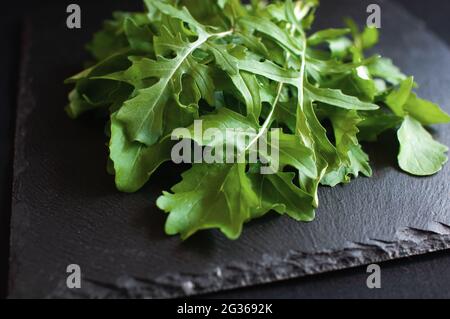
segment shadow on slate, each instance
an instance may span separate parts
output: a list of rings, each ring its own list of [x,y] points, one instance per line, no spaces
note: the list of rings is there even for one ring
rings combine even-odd
[[[317,212],[317,219],[311,223],[300,223],[274,214],[247,224],[239,241],[229,241],[216,231],[203,231],[184,243],[177,237],[166,236],[163,231],[165,215],[155,207],[156,198],[178,181],[181,168],[169,164],[162,167],[143,190],[135,194],[122,194],[115,189],[112,177],[107,175],[105,167],[107,154],[102,119],[87,116],[76,121],[70,120],[63,111],[69,88],[61,84],[64,79],[80,70],[87,56],[83,49],[84,44],[99,26],[100,18],[107,17],[112,7],[129,9],[113,0],[106,13],[104,2],[83,4],[83,29],[74,31],[65,28],[65,6],[53,7],[27,24],[25,36],[17,124],[11,239],[10,280],[10,298],[44,297],[83,298],[175,297],[198,294],[281,280],[450,248],[450,165],[437,175],[429,178],[412,177],[399,171],[396,162],[397,147],[394,133],[384,135],[379,143],[367,145],[374,169],[374,178],[360,178],[349,185],[332,188],[322,188],[320,192],[321,205]],[[415,75],[423,97],[431,99],[450,112],[450,52],[440,40],[426,30],[422,23],[388,1],[379,1],[383,11],[382,39],[377,51],[392,58],[406,73]],[[368,1],[344,0],[340,1],[324,1],[317,16],[319,27],[340,26],[342,17],[351,16],[363,23]],[[66,289],[66,266],[77,263],[82,269],[82,289]],[[450,126],[442,126],[434,130],[436,138],[450,146]]]

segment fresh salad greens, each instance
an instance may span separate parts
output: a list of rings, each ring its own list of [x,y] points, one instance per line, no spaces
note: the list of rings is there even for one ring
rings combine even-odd
[[[75,118],[88,111],[95,110],[108,114],[107,134],[110,138],[108,170],[114,174],[119,191],[134,192],[140,189],[162,163],[171,160],[175,143],[172,132],[180,127],[193,132],[197,120],[202,120],[202,130],[252,129],[257,132],[267,129],[278,139],[275,148],[279,156],[279,170],[265,175],[260,169],[264,161],[271,162],[271,154],[260,150],[257,162],[248,161],[252,147],[239,136],[233,136],[231,147],[238,150],[234,161],[205,163],[195,162],[182,176],[182,181],[157,199],[157,206],[169,214],[166,225],[167,235],[180,234],[183,240],[201,229],[219,228],[229,239],[238,239],[244,223],[272,211],[289,216],[299,221],[313,221],[318,203],[318,185],[333,186],[350,181],[361,174],[369,177],[372,173],[368,157],[361,145],[361,141],[376,141],[378,136],[388,130],[398,130],[399,150],[399,166],[408,173],[422,176],[436,174],[446,162],[448,148],[433,139],[424,126],[450,122],[450,117],[435,104],[418,97],[413,91],[416,85],[413,78],[405,76],[388,58],[377,56],[366,57],[364,52],[378,42],[378,29],[366,27],[362,32],[352,20],[345,20],[346,28],[332,29],[310,32],[319,0],[265,2],[256,0],[244,5],[238,0],[145,0],[146,12],[117,12],[94,37],[88,48],[96,62],[87,69],[67,80],[75,86],[69,97],[68,115]],[[205,139],[193,138],[202,147],[212,146]],[[259,132],[250,144],[260,137]]]

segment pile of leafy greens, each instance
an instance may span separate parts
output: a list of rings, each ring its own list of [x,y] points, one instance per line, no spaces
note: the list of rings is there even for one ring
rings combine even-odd
[[[319,0],[262,2],[256,0],[247,5],[235,0],[145,0],[146,11],[137,13],[117,12],[94,37],[88,48],[96,61],[91,67],[67,80],[76,86],[69,96],[68,114],[75,118],[88,111],[101,110],[110,117],[107,126],[110,160],[108,170],[115,175],[115,182],[119,191],[134,192],[140,189],[162,163],[170,160],[174,142],[170,137],[173,130],[182,126],[191,130],[195,119],[203,119],[203,128],[279,128],[279,152],[281,169],[275,174],[261,175],[257,165],[238,160],[233,163],[196,163],[182,175],[182,181],[157,199],[157,207],[169,213],[165,229],[168,234],[180,234],[183,240],[201,229],[219,228],[230,240],[238,238],[245,222],[263,215],[272,210],[300,221],[312,221],[319,202],[317,193],[319,185],[336,186],[362,174],[369,177],[372,173],[368,156],[361,147],[360,141],[375,141],[380,134],[391,129],[397,130],[400,147],[398,158],[399,166],[408,173],[422,176],[436,174],[447,161],[447,147],[434,140],[423,126],[450,122],[450,117],[435,104],[420,98],[412,91],[416,86],[412,77],[405,76],[389,59],[378,56],[365,57],[363,52],[378,42],[378,30],[366,27],[362,32],[351,19],[346,21],[346,28],[310,32]],[[209,143],[201,141],[195,141],[204,146]]]

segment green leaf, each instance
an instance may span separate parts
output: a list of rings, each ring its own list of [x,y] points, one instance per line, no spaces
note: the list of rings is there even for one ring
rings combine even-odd
[[[417,120],[424,125],[443,124],[450,122],[450,116],[441,109],[438,105],[426,100],[419,98],[415,93],[411,93],[409,97],[404,106],[405,112],[406,112]]]
[[[409,77],[400,83],[400,87],[396,90],[392,91],[386,98],[386,103],[396,115],[401,117],[405,115],[404,107],[409,98],[411,94],[412,89],[414,85],[414,81],[413,77]]]
[[[353,57],[353,61],[358,61],[363,59],[364,54],[364,50],[372,48],[379,40],[379,33],[377,28],[373,27],[365,27],[362,33],[361,33],[359,28],[357,24],[352,19],[346,18],[345,22],[347,26],[351,31],[354,43],[354,44],[350,49]]]
[[[238,23],[242,28],[253,31],[256,31],[263,34],[279,44],[294,54],[301,54],[302,49],[299,44],[293,41],[289,35],[287,31],[280,28],[274,23],[269,20],[254,16],[250,16],[248,17],[244,17],[238,20]]]
[[[130,142],[127,138],[122,124],[112,115],[111,126],[110,157],[113,163],[116,185],[119,190],[125,192],[134,192],[138,190],[145,184],[156,169],[164,162],[170,160],[170,152],[174,142],[167,138],[151,146],[147,146],[139,142]]]
[[[369,71],[372,76],[375,77],[381,78],[389,82],[394,85],[398,85],[401,82],[406,79],[406,76],[401,72],[399,68],[394,65],[391,59],[385,58],[381,58],[371,62],[368,66]]]
[[[153,6],[157,8],[161,13],[170,17],[178,19],[188,24],[192,27],[196,29],[195,32],[203,32],[204,26],[199,23],[191,14],[186,7],[179,9],[175,7],[170,4],[165,3],[159,0],[144,0],[149,7]]]
[[[358,124],[359,133],[358,134],[358,139],[361,141],[369,141],[371,142],[376,141],[379,135],[390,129],[393,129],[399,126],[402,122],[402,118],[395,115],[391,113],[386,112],[383,110],[377,110],[363,113],[362,116],[363,120]]]
[[[410,116],[406,116],[400,129],[398,132],[398,138],[400,142],[400,152],[398,158],[400,167],[405,171],[414,175],[423,176],[433,175],[442,169],[443,165],[449,160],[445,153],[448,151],[448,147],[437,142],[433,138],[422,126],[419,122]]]
[[[349,183],[351,179],[351,175],[358,178],[360,172],[367,176],[371,176],[372,172],[367,154],[365,154],[358,142],[357,135],[359,132],[358,125],[362,120],[355,110],[348,111],[339,109],[331,109],[327,112],[332,123],[336,142],[336,148],[343,164],[338,168],[326,174],[321,182],[324,185],[328,185],[333,187],[341,183]]]
[[[308,222],[313,220],[315,216],[314,210],[312,205],[313,197],[295,185],[294,186],[293,180],[296,174],[290,173],[280,173],[270,175],[252,174],[249,176],[257,193],[259,204],[258,214],[263,215],[269,211],[274,210],[280,214],[284,215],[285,214],[298,221],[304,221]]]
[[[115,12],[112,20],[108,20],[104,22],[103,29],[95,34],[91,42],[87,46],[87,48],[95,58],[98,61],[102,60],[120,51],[126,50],[128,42],[123,30],[124,21],[129,15],[125,13]]]
[[[221,69],[226,72],[231,79],[235,87],[239,92],[241,97],[245,102],[248,116],[252,116],[255,121],[259,118],[261,111],[261,103],[260,88],[256,77],[251,73],[239,70],[239,60],[228,52],[227,47],[223,46],[210,44],[207,47],[214,55],[216,62]]]
[[[236,2],[240,5],[239,1],[229,0],[221,0],[217,1],[213,0],[183,0],[179,2],[179,6],[186,7],[189,12],[195,19],[197,21],[204,25],[212,26],[217,27],[226,27],[229,22],[227,18],[231,18],[228,14],[229,7],[233,5],[233,9],[238,9],[234,6]]]
[[[98,107],[96,106],[91,104],[83,98],[76,89],[73,89],[69,94],[69,104],[66,108],[66,112],[69,116],[70,117],[74,119],[77,118],[84,113],[88,111],[90,111]]]
[[[364,66],[371,63],[379,58],[378,56],[373,56],[373,57],[353,63],[344,63],[337,61],[333,59],[329,60],[323,60],[315,58],[309,57],[306,58],[308,63],[307,68],[308,72],[314,72],[319,74],[323,76],[326,75],[336,75],[343,76],[349,73],[354,73],[361,69],[360,67]],[[367,75],[364,77],[368,77]],[[361,73],[361,71],[358,72]]]
[[[199,230],[205,229],[218,228],[230,239],[237,239],[241,233],[243,224],[251,219],[258,206],[258,198],[246,173],[244,164],[197,164],[183,174],[183,180],[172,188],[172,193],[166,192],[157,200],[157,206],[161,209],[170,213],[165,226],[167,234],[171,235],[180,234],[184,240]]]
[[[138,90],[134,98],[126,102],[117,114],[117,119],[123,122],[131,139],[151,146],[160,138],[164,128],[162,122],[164,110],[172,97],[182,107],[197,108],[199,100],[203,97],[212,103],[214,90],[213,83],[208,67],[195,61],[191,54],[208,39],[209,35],[200,35],[198,40],[192,43],[184,41],[180,36],[172,36],[169,30],[164,28],[160,37],[155,40],[155,50],[158,56],[158,60],[143,59],[134,63],[124,75],[123,80],[136,85],[136,78],[140,80],[152,77],[157,78],[158,82],[152,86]],[[188,87],[194,91],[193,100],[183,103],[181,96],[183,89],[182,77],[188,75],[193,79]],[[164,58],[161,54],[168,48],[174,48],[177,56],[171,60]],[[144,69],[143,64],[148,65]],[[141,73],[145,69],[145,75]]]
[[[351,180],[351,176],[356,177],[361,173],[368,177],[372,176],[372,170],[369,164],[369,158],[367,154],[362,150],[361,146],[357,145],[352,145],[348,154],[350,161],[351,162],[342,166],[338,169],[330,172],[325,175],[321,181],[321,185],[326,185],[332,187],[334,187],[339,184],[348,184]]]
[[[324,86],[334,89],[340,89],[344,94],[354,96],[363,101],[374,101],[375,97],[378,92],[375,83],[371,78],[367,76],[365,67],[361,66],[362,67],[358,67],[347,74],[335,76],[331,78],[328,82],[323,83]]]
[[[152,39],[154,35],[148,25],[144,25],[140,26],[131,18],[127,18],[125,21],[125,33],[130,45],[131,49],[135,51],[138,51],[143,53],[154,54],[154,50],[153,46]]]
[[[377,105],[368,102],[364,102],[353,96],[343,94],[341,90],[324,88],[319,88],[312,85],[308,83],[305,84],[306,89],[306,93],[312,101],[320,102],[346,109],[355,110],[375,110],[379,108]]]
[[[330,50],[333,58],[342,59],[344,59],[349,53],[349,51],[353,44],[348,38],[344,37],[339,37],[341,38],[332,39],[328,40]]]
[[[336,147],[340,156],[343,161],[348,161],[348,153],[353,145],[358,145],[357,133],[359,132],[358,125],[361,121],[361,117],[353,110],[350,111],[338,109],[333,109],[328,111],[328,114],[333,126],[335,138]]]
[[[398,89],[391,92],[386,98],[386,103],[397,116],[403,117],[409,115],[413,117],[424,125],[441,124],[450,122],[450,116],[446,113],[437,105],[429,101],[419,98],[412,90],[414,83],[413,77],[409,77],[403,81]]]
[[[92,79],[104,76],[111,73],[123,71],[127,69],[131,64],[126,55],[121,53],[111,55],[103,60],[94,65],[71,77],[65,80],[65,84],[76,83],[81,80]]]
[[[336,29],[330,28],[332,29],[327,29],[318,31],[312,35],[308,38],[308,44],[313,46],[326,42],[340,38],[350,32],[350,29]]]
[[[205,145],[211,147],[222,147],[223,152],[226,144],[232,145],[237,150],[238,155],[249,150],[251,141],[260,133],[261,127],[251,120],[235,112],[229,110],[225,108],[220,108],[216,114],[210,114],[200,118],[202,127],[202,135],[197,137],[194,124],[188,128],[190,133],[189,137],[193,138],[199,145]],[[263,135],[258,143],[263,141],[267,143],[267,149],[259,148],[256,142],[255,147],[259,154],[267,160],[272,161],[274,160],[278,162],[278,171],[288,166],[295,168],[310,178],[317,178],[317,172],[313,157],[312,150],[305,146],[295,135],[283,133],[280,129],[269,132],[263,132]],[[221,132],[221,139],[215,135],[213,140],[207,140],[204,133],[211,129],[215,129]]]
[[[157,200],[158,207],[169,213],[165,229],[168,234],[179,234],[184,239],[203,229],[220,229],[228,238],[235,239],[241,234],[243,224],[272,210],[300,221],[310,221],[315,218],[314,208],[319,207],[319,186],[346,183],[359,176],[372,174],[368,156],[360,145],[361,141],[374,141],[385,131],[398,128],[400,144],[399,164],[402,169],[416,175],[430,175],[440,170],[447,159],[445,146],[435,141],[423,126],[450,122],[450,116],[434,103],[417,97],[413,90],[416,85],[412,77],[407,77],[387,58],[376,55],[366,59],[367,51],[379,41],[378,29],[372,28],[360,29],[354,21],[346,19],[347,28],[310,31],[319,4],[319,0],[285,1],[251,1],[249,5],[240,0],[144,0],[146,11],[114,13],[88,45],[93,60],[86,64],[86,69],[65,81],[73,86],[66,111],[73,119],[89,111],[105,118],[110,154],[106,170],[114,175],[118,190],[131,193],[140,189],[163,162],[172,160],[178,163],[177,151],[183,152],[183,160],[193,160],[193,167],[182,174],[183,180]],[[175,141],[183,136],[189,140]]]
[[[290,166],[296,168],[300,172],[308,177],[313,178],[317,178],[318,174],[314,159],[312,150],[304,145],[298,137],[290,134],[286,134],[282,132],[278,132],[279,143],[278,147],[271,150],[279,153],[279,160],[281,165],[281,169],[286,166]],[[269,143],[269,147],[274,145]]]
[[[364,49],[369,49],[371,48],[378,43],[379,39],[379,33],[377,28],[373,27],[366,27],[361,35],[362,45]]]
[[[175,128],[190,126],[194,119],[195,114],[190,113],[173,105],[169,107],[164,115],[165,129],[163,133],[164,137],[156,143],[150,146],[134,141],[130,141],[122,124],[117,118],[116,113],[111,114],[110,129],[110,141],[109,146],[111,166],[110,167],[112,172],[115,176],[116,185],[119,190],[125,192],[135,192],[145,185],[151,176],[161,164],[171,159],[171,152],[175,143],[170,136]]]
[[[238,60],[238,68],[247,72],[262,76],[266,78],[280,83],[284,83],[293,85],[297,85],[297,80],[299,76],[299,72],[292,70],[287,70],[278,66],[274,63],[270,61],[266,61],[262,62],[257,61],[248,59]]]
[[[306,100],[302,103],[298,103],[303,107],[298,107],[297,114],[297,118],[296,133],[306,146],[312,148],[314,151],[314,158],[316,162],[317,176],[316,178],[311,178],[299,171],[299,179],[302,186],[310,194],[314,196],[313,205],[317,208],[319,204],[318,189],[320,182],[325,174],[338,168],[341,164],[336,148],[333,146],[328,138],[326,129],[322,125],[318,119],[313,108],[313,104],[311,100]]]

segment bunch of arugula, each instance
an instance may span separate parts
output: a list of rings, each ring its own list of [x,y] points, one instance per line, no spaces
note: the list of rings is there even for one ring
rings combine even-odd
[[[182,175],[182,181],[156,200],[158,207],[169,213],[166,228],[167,234],[180,234],[183,240],[201,229],[218,228],[231,240],[239,237],[244,223],[274,210],[300,221],[312,221],[315,216],[314,210],[319,204],[317,192],[319,184],[332,186],[349,181],[360,174],[372,175],[368,156],[360,145],[360,141],[375,141],[380,134],[389,129],[397,129],[400,144],[399,165],[404,171],[416,175],[432,175],[439,171],[447,160],[447,147],[434,140],[423,126],[450,122],[450,117],[435,104],[417,97],[413,90],[416,85],[412,77],[407,77],[388,59],[377,56],[366,58],[363,52],[378,42],[378,30],[368,27],[362,32],[348,19],[346,28],[324,30],[308,35],[319,0],[275,1],[268,5],[259,0],[245,6],[238,0],[145,0],[146,11],[141,13],[116,13],[94,37],[88,48],[97,62],[89,68],[66,81],[75,84],[67,111],[70,116],[77,117],[89,110],[107,110],[110,159],[109,171],[114,174],[117,188],[125,192],[134,192],[141,188],[160,165],[169,159],[174,142],[170,137],[172,130],[181,127],[191,129],[195,119],[203,119],[203,128],[280,128],[279,150],[281,169],[277,174],[261,175],[256,165],[238,161],[233,164],[195,164]],[[208,145],[208,141],[196,140],[201,145]],[[330,123],[328,132],[324,123]],[[247,149],[239,149],[245,155]]]

